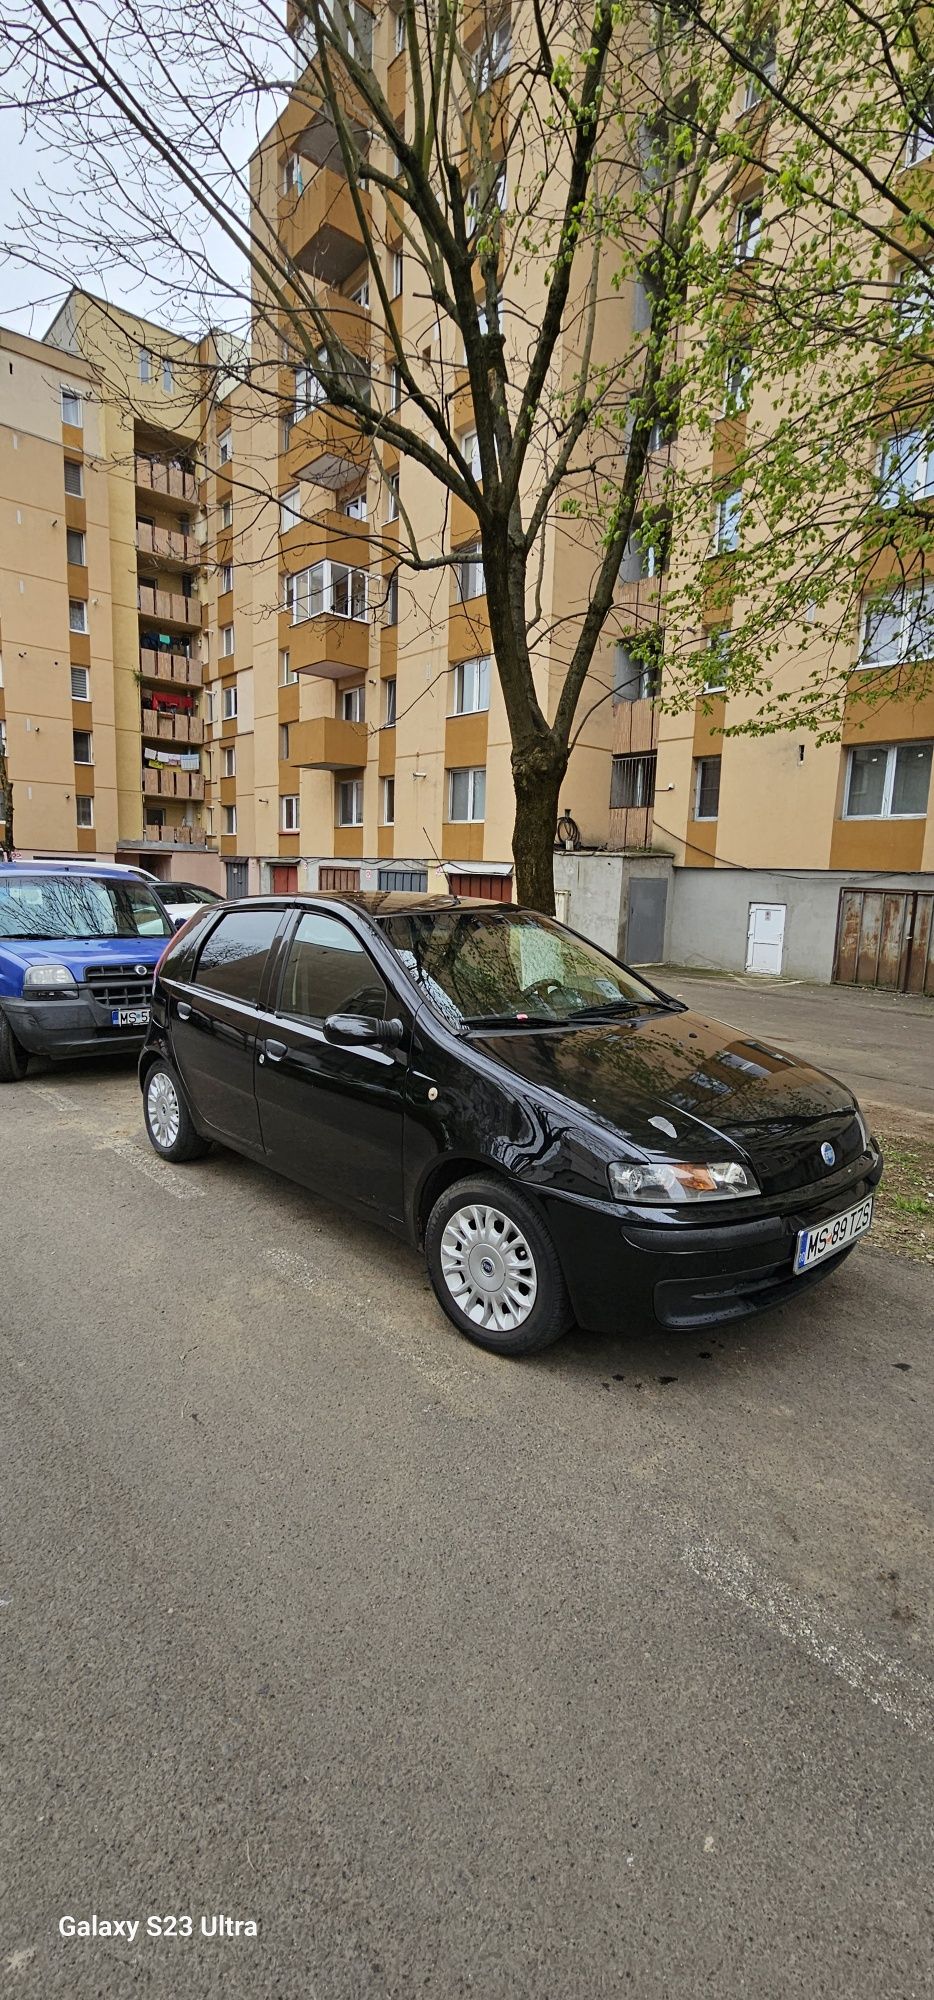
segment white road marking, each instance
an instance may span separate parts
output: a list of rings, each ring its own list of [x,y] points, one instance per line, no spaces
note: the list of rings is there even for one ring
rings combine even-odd
[[[204,1198],[204,1189],[185,1173],[180,1173],[167,1162],[161,1162],[153,1155],[148,1154],[132,1139],[100,1138],[95,1141],[95,1150],[110,1152],[160,1187],[162,1191],[181,1201]]]
[[[770,1628],[917,1735],[934,1741],[934,1682],[900,1660],[867,1644],[857,1633],[840,1631],[826,1615],[798,1599],[786,1586],[765,1576],[743,1555],[702,1542],[683,1548],[683,1560],[694,1575],[739,1605],[760,1624]]]

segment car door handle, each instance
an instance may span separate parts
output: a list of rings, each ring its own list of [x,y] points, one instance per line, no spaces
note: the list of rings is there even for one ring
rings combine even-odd
[[[287,1053],[287,1045],[277,1040],[267,1040],[263,1044],[263,1051],[270,1061],[279,1062]]]
[[[181,1001],[177,1005],[178,1018],[186,1021],[190,1018],[192,1011],[191,1004]]]

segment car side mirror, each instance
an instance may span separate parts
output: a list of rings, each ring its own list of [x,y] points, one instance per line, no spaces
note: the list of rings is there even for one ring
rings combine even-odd
[[[326,1018],[324,1024],[324,1035],[329,1042],[341,1046],[355,1046],[368,1045],[386,1047],[396,1046],[403,1040],[404,1030],[401,1020],[362,1015],[346,1014],[335,1014]]]

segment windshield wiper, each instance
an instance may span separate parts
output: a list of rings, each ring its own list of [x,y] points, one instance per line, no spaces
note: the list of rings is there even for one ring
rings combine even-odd
[[[561,1018],[550,1016],[512,1012],[513,1013],[494,1014],[477,1017],[464,1017],[461,1024],[464,1029],[526,1028],[564,1026],[566,1022]]]
[[[12,941],[20,941],[37,942],[56,941],[61,942],[65,940],[52,934],[45,934],[29,931],[31,932],[8,932],[0,935],[0,944]]]
[[[654,997],[643,999],[636,999],[613,1001],[586,1007],[577,1011],[569,1019],[576,1020],[599,1020],[616,1017],[621,1014],[628,1015],[638,1014],[651,1010],[674,1011],[685,1011],[684,1003],[664,1000]]]

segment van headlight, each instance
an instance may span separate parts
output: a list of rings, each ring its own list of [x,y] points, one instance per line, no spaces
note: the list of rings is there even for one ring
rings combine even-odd
[[[608,1174],[611,1191],[616,1199],[637,1203],[674,1203],[715,1200],[760,1194],[759,1186],[751,1171],[736,1160],[701,1164],[669,1163],[609,1163]]]
[[[52,963],[40,963],[28,967],[25,972],[23,982],[23,991],[48,990],[58,990],[68,987],[75,988],[77,983],[73,974],[66,965]]]

